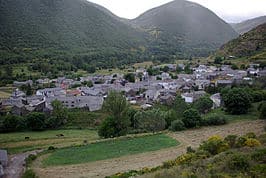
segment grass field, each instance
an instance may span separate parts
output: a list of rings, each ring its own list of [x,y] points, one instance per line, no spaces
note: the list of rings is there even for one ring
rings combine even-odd
[[[50,155],[45,159],[43,160],[43,164],[46,166],[62,165],[77,164],[113,158],[140,153],[159,150],[165,148],[176,146],[179,144],[177,141],[163,134],[158,134],[156,135],[146,136],[135,138],[125,138],[117,140],[114,140],[90,144],[86,146],[65,148],[57,150]]]
[[[210,115],[215,114],[224,115],[226,119],[230,122],[237,122],[243,120],[255,120],[259,118],[257,109],[259,104],[260,103],[254,103],[253,102],[252,107],[247,114],[238,115],[234,115],[228,114],[228,113],[224,111],[220,108],[213,110],[209,113],[204,116],[204,117],[208,117]]]
[[[3,98],[1,99],[5,98],[9,98],[11,95],[14,89],[13,87],[0,87],[0,98]]]
[[[51,130],[53,131],[31,132],[22,132],[10,133],[0,134],[0,148],[3,148],[8,150],[8,152],[12,154],[15,153],[23,152],[38,149],[46,149],[50,146],[59,147],[63,147],[79,145],[83,144],[83,141],[86,140],[89,142],[94,140],[99,139],[97,132],[92,130]],[[59,138],[55,135],[62,134],[65,136]],[[30,137],[30,139],[25,141],[25,137]]]

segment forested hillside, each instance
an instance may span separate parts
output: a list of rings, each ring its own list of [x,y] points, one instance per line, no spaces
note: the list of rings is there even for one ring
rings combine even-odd
[[[206,56],[226,42],[238,36],[238,34],[234,31],[230,25],[229,25],[208,9],[198,4],[182,0],[177,0],[150,10],[141,15],[131,22],[153,35],[154,39],[151,43],[150,50],[154,55],[158,54],[163,56],[169,54],[173,56],[182,56],[186,57],[195,56]]]
[[[222,46],[221,49],[217,52],[217,56],[218,55],[226,57],[230,56],[241,57],[246,57],[254,59],[265,60],[266,58],[266,23],[263,24],[246,33],[242,35],[238,38],[231,41]]]
[[[122,58],[125,60],[132,60],[136,55],[140,48],[143,50],[146,43],[145,34],[144,34],[125,24],[110,14],[108,14],[106,8],[104,12],[99,6],[84,0],[0,0],[0,36],[1,64],[12,63],[20,63],[34,58],[41,59],[61,59],[67,62],[72,62],[78,60],[85,60],[88,65],[92,61],[99,64],[109,61],[115,61]]]

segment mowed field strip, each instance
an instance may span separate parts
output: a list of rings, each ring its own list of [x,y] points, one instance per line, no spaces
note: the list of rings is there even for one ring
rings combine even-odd
[[[136,170],[140,169],[144,167],[154,167],[162,164],[162,162],[173,159],[182,154],[186,152],[187,146],[198,147],[201,142],[209,137],[213,135],[217,135],[224,136],[231,134],[242,135],[249,132],[253,132],[256,134],[263,134],[266,122],[262,120],[255,120],[253,121],[240,121],[235,123],[231,123],[226,125],[220,126],[205,127],[200,129],[189,130],[181,132],[171,132],[167,134],[169,136],[179,141],[181,144],[173,147],[162,149],[157,151],[153,151],[137,154],[124,156],[116,158],[109,159],[85,163],[69,165],[57,166],[46,166],[43,164],[47,158],[49,159],[50,154],[40,156],[37,160],[33,162],[32,167],[39,177],[46,178],[54,177],[55,178],[71,178],[94,177],[103,177],[114,174],[119,172],[123,172],[131,170]],[[106,152],[110,151],[106,147]],[[73,153],[72,157],[75,157],[75,154]],[[71,155],[65,155],[67,157]]]
[[[154,135],[150,135],[133,138],[124,138],[99,142],[91,144],[84,146],[72,147],[56,150],[52,153],[45,159],[43,161],[44,166],[53,166],[60,165],[77,164],[84,163],[118,157],[146,152],[159,150],[171,147],[176,146],[180,143],[178,141],[170,137],[163,134],[156,134]]]
[[[46,149],[50,146],[59,147],[57,148],[84,144],[83,143],[85,139],[88,143],[89,142],[99,139],[99,137],[96,130],[87,130],[83,129],[85,130],[55,130],[36,132],[20,132],[12,133],[0,134],[0,148],[4,148],[7,149],[9,154],[13,154],[28,151],[39,149]],[[25,139],[25,137],[29,137],[29,139]],[[61,134],[64,136],[57,136]]]

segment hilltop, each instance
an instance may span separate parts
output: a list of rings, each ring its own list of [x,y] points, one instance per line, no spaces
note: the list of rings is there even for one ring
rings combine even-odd
[[[175,56],[183,56],[187,57],[192,56],[205,56],[219,47],[226,42],[238,36],[238,34],[234,31],[230,25],[225,22],[208,9],[198,4],[192,2],[181,0],[177,0],[147,11],[130,22],[154,36],[150,49],[153,54],[161,53],[162,55],[169,53]]]
[[[238,23],[231,24],[231,25],[235,30],[237,32],[240,34],[243,34],[264,23],[266,23],[266,16],[262,16],[260,17],[256,17],[258,18],[251,19]]]

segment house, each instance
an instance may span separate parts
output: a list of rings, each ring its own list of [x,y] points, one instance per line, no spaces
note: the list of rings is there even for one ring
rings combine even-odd
[[[185,65],[183,64],[179,64],[177,65],[178,69],[184,70],[185,69]]]
[[[102,107],[103,101],[103,97],[93,96],[70,96],[68,97],[59,97],[47,98],[46,107],[51,108],[51,103],[55,100],[57,100],[61,102],[65,107],[70,109],[73,108],[87,108],[90,110],[88,111],[93,111],[100,110]]]
[[[213,107],[214,109],[217,108],[221,107],[221,97],[220,93],[218,93],[211,95],[210,98],[213,102]]]
[[[21,91],[18,89],[16,89],[11,95],[12,98],[17,98],[24,97],[27,95],[22,91]]]
[[[45,85],[50,83],[50,81],[47,77],[46,79],[40,79],[36,80],[36,83],[40,85]]]
[[[30,96],[32,97],[22,98],[21,97],[20,101],[18,101],[12,105],[11,113],[17,115],[21,116],[26,115],[31,112],[43,112],[45,109],[46,105],[45,98],[41,96]]]
[[[0,163],[0,178],[3,178],[4,176],[4,169],[2,165]]]
[[[169,69],[169,70],[173,72],[177,70],[176,69],[177,65],[175,64],[166,64],[165,67],[166,65]]]
[[[21,82],[17,81],[14,81],[13,84],[14,87],[21,87],[23,85],[28,85],[32,86],[33,85],[33,81],[32,80],[28,80],[26,81]]]
[[[144,92],[144,97],[149,101],[153,101],[157,100],[160,94],[160,92],[158,90],[154,89],[150,89]]]
[[[168,94],[169,95],[161,96],[159,98],[160,103],[168,105],[172,105],[175,99],[175,96]]]
[[[187,103],[193,103],[193,93],[182,93],[181,96],[185,101]]]
[[[141,105],[141,108],[144,109],[144,110],[152,107],[152,105],[148,104],[145,104]]]
[[[259,71],[258,74],[259,77],[265,77],[266,75],[266,69]]]
[[[217,80],[215,84],[217,87],[231,87],[233,83],[233,81],[231,80]]]
[[[160,76],[162,80],[166,80],[171,79],[171,77],[169,73],[163,72]]]
[[[259,72],[259,69],[252,68],[248,68],[247,71],[248,74],[251,75],[257,76]]]
[[[84,87],[80,87],[79,90],[81,91],[81,95],[84,96],[102,96],[106,94],[106,92],[105,92],[101,89],[93,87],[94,88]]]
[[[191,93],[182,93],[181,96],[185,101],[187,103],[192,103],[194,102],[205,95],[207,93],[204,91],[195,91]]]
[[[0,162],[3,167],[6,167],[8,164],[8,155],[6,150],[0,150]]]
[[[203,90],[210,85],[210,80],[195,80],[195,85],[197,86],[199,90]]]
[[[38,96],[53,97],[58,96],[62,96],[66,95],[66,91],[60,88],[47,88],[43,89],[37,90],[36,95]]]

